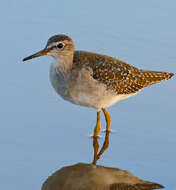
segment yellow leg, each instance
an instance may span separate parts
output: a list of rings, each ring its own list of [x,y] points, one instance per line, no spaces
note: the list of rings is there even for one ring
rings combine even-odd
[[[102,146],[100,152],[99,150],[99,154],[98,152],[99,146],[98,137],[93,137],[93,141],[94,153],[94,158],[92,164],[96,165],[96,164],[98,160],[102,155],[108,147],[109,145],[109,133],[111,132],[107,131],[106,130],[106,134],[103,145]]]
[[[107,112],[105,108],[102,108],[106,121],[106,131],[110,131],[111,117],[109,113]]]
[[[100,123],[100,111],[98,111],[97,114],[97,121],[96,125],[94,129],[94,137],[97,137],[99,133],[101,128]]]
[[[97,157],[98,153],[99,145],[98,141],[98,137],[93,136],[95,137],[93,137],[93,142],[94,154],[94,158],[92,164],[96,165],[96,163],[98,159]]]
[[[102,147],[97,156],[97,161],[100,157],[105,151],[108,147],[109,145],[109,135],[110,131],[106,131],[106,134],[104,142]]]

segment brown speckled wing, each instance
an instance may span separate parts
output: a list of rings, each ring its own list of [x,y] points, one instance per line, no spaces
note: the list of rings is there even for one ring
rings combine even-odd
[[[73,67],[82,67],[83,65],[89,67],[93,70],[93,78],[106,85],[107,89],[113,91],[117,94],[131,94],[136,93],[143,88],[164,80],[166,80],[172,77],[173,75],[172,73],[162,72],[148,71],[144,71],[130,65],[124,62],[114,58],[107,56],[84,51],[76,51],[75,50]]]

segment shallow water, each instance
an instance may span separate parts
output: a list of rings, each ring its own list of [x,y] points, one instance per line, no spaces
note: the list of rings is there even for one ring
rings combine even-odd
[[[95,110],[73,105],[64,101],[55,93],[50,84],[48,74],[49,64],[53,59],[46,57],[22,63],[22,58],[28,56],[44,47],[48,37],[58,33],[66,33],[74,39],[76,49],[81,49],[105,54],[116,57],[140,68],[155,70],[176,72],[176,56],[175,52],[176,46],[175,38],[176,30],[175,22],[176,14],[176,4],[174,0],[166,1],[156,0],[123,2],[115,1],[92,1],[58,1],[54,0],[46,2],[33,0],[29,1],[24,1],[5,1],[1,3],[0,14],[1,26],[0,45],[1,55],[1,66],[0,75],[1,79],[0,108],[1,115],[0,124],[0,148],[1,152],[0,161],[0,189],[39,189],[47,176],[61,167],[79,162],[91,162],[93,158],[92,142],[87,136],[92,133],[96,118]],[[109,109],[112,117],[112,129],[117,132],[110,135],[110,146],[98,163],[103,165],[125,169],[142,178],[160,183],[170,190],[176,190],[175,180],[176,140],[175,114],[176,110],[175,97],[176,93],[175,78],[170,80],[146,89],[136,96],[115,105]]]

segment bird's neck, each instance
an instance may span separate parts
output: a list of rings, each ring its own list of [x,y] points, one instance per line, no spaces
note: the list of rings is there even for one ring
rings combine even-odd
[[[57,62],[56,66],[57,70],[63,74],[63,76],[66,76],[64,77],[69,76],[67,75],[71,72],[72,68],[73,60],[73,55],[67,55],[67,56],[53,57],[55,58]]]

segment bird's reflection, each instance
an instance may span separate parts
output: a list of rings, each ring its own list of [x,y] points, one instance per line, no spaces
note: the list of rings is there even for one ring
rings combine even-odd
[[[94,154],[94,158],[92,164],[96,165],[97,161],[107,148],[108,148],[109,144],[109,137],[110,131],[105,130],[107,131],[106,132],[104,142],[99,152],[98,153],[99,147],[98,137],[97,136],[93,136],[93,142]]]
[[[97,161],[102,155],[109,145],[109,136],[110,132],[106,130],[104,141],[101,148],[99,149],[98,137],[93,137],[93,142],[94,156],[92,164],[82,163],[78,163],[74,165],[64,167],[60,169],[50,176],[48,178],[42,185],[42,190],[147,190],[160,189],[164,187],[159,184],[152,182],[142,180],[132,174],[128,171],[117,168],[113,168],[97,165],[96,166]]]
[[[159,184],[147,181],[142,180],[132,174],[128,171],[117,168],[113,168],[96,165],[84,163],[80,163],[73,165],[64,167],[57,171],[55,173],[48,177],[48,179],[44,182],[42,186],[42,190],[148,190],[159,189],[163,188],[163,186]]]

